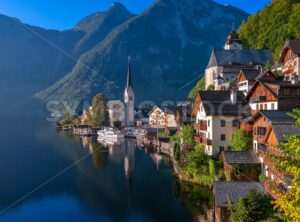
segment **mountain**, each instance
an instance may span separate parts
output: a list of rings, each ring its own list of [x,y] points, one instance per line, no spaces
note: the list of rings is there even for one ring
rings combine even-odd
[[[91,49],[105,38],[109,32],[113,30],[116,27],[121,24],[125,21],[131,18],[136,15],[129,12],[122,4],[118,3],[114,3],[108,11],[95,13],[88,16],[81,21],[75,26],[73,30],[77,31],[81,31],[86,33],[84,37],[78,41],[75,47],[75,51],[80,54],[87,51]]]
[[[125,83],[127,66],[127,56],[131,55],[133,70],[133,82],[138,102],[149,100],[156,102],[173,99],[184,99],[191,86],[187,84],[201,74],[206,65],[210,54],[213,47],[222,47],[228,34],[231,30],[233,21],[238,25],[247,18],[248,14],[234,7],[221,5],[210,0],[159,0],[151,7],[139,15],[128,20],[111,31],[106,38],[89,51],[82,55],[72,71],[52,86],[36,95],[40,99],[46,102],[54,100],[67,102],[70,104],[76,102],[80,104],[90,100],[97,92],[104,92],[110,98],[122,98]]]
[[[0,104],[3,108],[0,112],[4,110],[8,111],[17,107],[28,100],[37,92],[50,86],[71,71],[80,56],[103,40],[110,31],[125,21],[134,16],[123,6],[119,4],[114,4],[110,9],[104,12],[96,13],[85,18],[76,25],[73,29],[64,31],[48,30],[42,28],[24,24],[20,20],[6,16],[0,15],[0,90]]]
[[[239,32],[245,46],[249,48],[255,48],[259,49],[266,48],[270,49],[274,51],[275,59],[275,63],[278,58],[281,50],[287,38],[300,38],[300,0],[274,0],[262,10],[256,14],[250,17],[240,28]]]

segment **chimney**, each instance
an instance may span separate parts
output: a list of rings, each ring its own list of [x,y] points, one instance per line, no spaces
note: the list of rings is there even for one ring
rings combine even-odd
[[[230,98],[232,104],[237,104],[237,87],[236,89],[235,87],[231,89]]]

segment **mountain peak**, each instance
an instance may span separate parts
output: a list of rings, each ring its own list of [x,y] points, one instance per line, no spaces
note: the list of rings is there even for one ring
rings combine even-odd
[[[113,11],[118,10],[118,11],[122,10],[123,11],[127,11],[128,13],[128,10],[124,5],[119,2],[114,2],[111,6],[109,10],[109,11]]]

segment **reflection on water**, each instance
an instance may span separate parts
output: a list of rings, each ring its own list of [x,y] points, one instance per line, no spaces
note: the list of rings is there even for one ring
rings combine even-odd
[[[31,221],[109,221],[192,221],[199,205],[199,211],[205,204],[211,201],[204,196],[199,196],[192,198],[192,192],[195,188],[187,187],[174,189],[174,183],[175,179],[169,164],[168,157],[157,154],[140,147],[135,140],[125,140],[119,144],[100,144],[96,139],[75,137],[67,133],[55,131],[55,125],[35,118],[28,118],[12,119],[2,118],[0,128],[0,139],[1,143],[0,150],[0,210],[5,210],[0,216],[0,222]],[[66,171],[43,186],[39,186],[66,168]],[[202,198],[203,205],[191,204],[198,198]],[[25,198],[19,200],[34,189],[37,189]],[[68,167],[76,162],[72,168]]]

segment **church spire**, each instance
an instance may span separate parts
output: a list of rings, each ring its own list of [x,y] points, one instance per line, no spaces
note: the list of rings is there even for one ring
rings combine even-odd
[[[127,91],[130,87],[133,89],[132,81],[132,77],[131,62],[131,58],[129,55],[128,60],[128,67],[127,80],[126,87]]]

